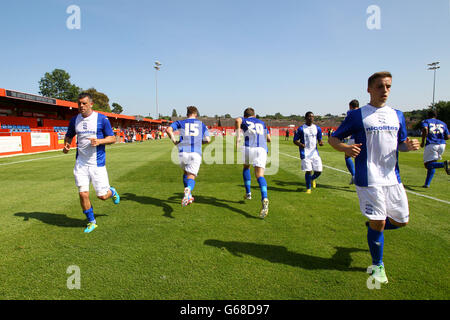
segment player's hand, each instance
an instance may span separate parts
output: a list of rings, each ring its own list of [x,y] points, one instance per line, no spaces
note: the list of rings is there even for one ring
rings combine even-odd
[[[319,142],[319,146],[323,146],[324,144],[322,140],[320,141]]]
[[[424,143],[423,141],[420,145],[421,148],[424,148]]]
[[[352,157],[356,157],[360,154],[361,150],[361,148],[362,144],[360,143],[358,144],[348,145],[348,146],[345,152],[346,155]]]
[[[99,146],[100,144],[100,143],[99,139],[95,138],[91,138],[89,139],[91,142],[91,146],[94,147]]]
[[[419,149],[420,148],[420,144],[418,140],[416,139],[411,139],[407,138],[405,142],[409,151],[414,151]]]
[[[67,154],[69,152],[70,148],[70,144],[68,143],[67,142],[64,146],[63,150],[62,148],[63,153]]]

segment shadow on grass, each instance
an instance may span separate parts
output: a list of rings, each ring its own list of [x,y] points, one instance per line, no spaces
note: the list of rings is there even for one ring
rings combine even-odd
[[[196,195],[194,193],[194,204],[199,203],[211,205],[217,207],[223,208],[240,214],[247,218],[260,220],[260,218],[255,215],[252,215],[240,209],[230,206],[229,203],[241,204],[245,203],[243,200],[237,201],[228,200],[215,198],[215,197]],[[185,194],[178,193],[168,199],[172,200],[177,199],[181,200]]]
[[[162,200],[160,199],[147,196],[139,196],[135,194],[131,193],[123,193],[125,194],[121,194],[121,199],[133,201],[143,204],[147,204],[156,206],[162,208],[164,212],[163,216],[173,219],[172,212],[174,211],[172,207],[172,206],[168,203],[173,204],[177,202],[170,200]],[[177,203],[181,205],[181,202]]]
[[[335,247],[336,253],[330,258],[324,258],[293,252],[286,249],[286,247],[275,245],[270,245],[231,241],[224,241],[209,239],[204,242],[205,245],[216,247],[220,249],[225,248],[232,254],[238,257],[243,257],[243,254],[253,256],[274,263],[279,263],[310,270],[322,269],[325,270],[333,270],[359,272],[365,272],[367,268],[350,267],[352,261],[351,252],[366,252],[366,249],[352,248]]]
[[[415,191],[415,192],[424,191],[428,189],[426,188],[424,188],[423,185],[405,185],[404,183],[404,187],[406,190]]]
[[[272,186],[272,190],[276,191],[289,192],[301,192],[306,190],[306,186],[304,182],[294,181],[287,181],[273,180],[274,183],[279,186],[286,187],[292,186],[293,187],[297,187],[297,189],[286,189],[273,187]],[[337,186],[324,184],[320,183],[320,177],[317,181],[317,188],[319,189],[323,188],[324,189],[332,189],[336,190],[341,191],[356,193],[356,190],[350,188],[350,186]],[[268,189],[270,190],[271,187],[269,185]]]
[[[267,187],[267,190],[270,192],[296,192],[299,190],[281,188],[274,186],[269,183]],[[254,193],[252,192],[258,192],[259,194],[260,190],[259,185],[253,185],[251,186],[252,194]],[[243,185],[236,185],[239,187],[245,192],[245,186]],[[298,185],[301,186],[300,182]]]
[[[60,214],[44,212],[20,212],[13,214],[18,217],[22,217],[25,219],[22,221],[29,221],[29,219],[35,219],[47,224],[53,225],[61,227],[70,227],[75,228],[82,227],[86,226],[87,220],[85,219],[71,218],[64,214]],[[104,214],[99,214],[94,217],[108,216]]]

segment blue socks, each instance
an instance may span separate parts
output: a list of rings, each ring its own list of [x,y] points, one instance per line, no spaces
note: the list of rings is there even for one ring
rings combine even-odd
[[[352,176],[355,176],[355,169],[353,161],[351,157],[346,157],[345,159],[346,165],[348,170]]]
[[[250,168],[245,169],[244,167],[243,172],[243,178],[246,191],[247,194],[251,192],[251,179]]]
[[[267,193],[267,183],[264,177],[260,177],[257,179],[260,187],[261,195],[261,199],[268,198]]]
[[[425,182],[425,186],[430,186],[430,184],[434,176],[436,170],[434,169],[440,168],[444,168],[444,163],[442,162],[430,162],[432,163],[428,163],[426,167],[427,167],[427,176]]]
[[[306,172],[305,175],[306,189],[311,189],[312,174],[311,176],[309,173],[310,172]]]
[[[96,221],[94,217],[94,213],[92,205],[91,208],[87,210],[84,210],[83,212],[86,216],[89,222],[90,222],[96,223]]]
[[[384,231],[385,230],[391,230],[398,229],[399,227],[394,225],[390,222],[389,218],[386,218],[385,223]]]
[[[187,186],[187,177],[184,173],[183,178],[183,182],[185,189]]]
[[[306,189],[311,189],[312,184],[312,180],[314,180],[318,178],[321,174],[323,172],[314,172],[314,174],[312,175],[308,173],[310,172],[305,172],[305,175]]]
[[[370,252],[372,257],[372,264],[375,265],[382,265],[384,241],[384,236],[383,232],[379,232],[374,230],[369,227],[368,226],[367,239],[368,243]]]
[[[192,192],[195,186],[195,180],[193,179],[187,179],[186,182],[187,187],[192,191],[190,192]]]
[[[314,173],[311,178],[311,180],[315,180],[316,179],[320,176],[322,172],[314,172]]]

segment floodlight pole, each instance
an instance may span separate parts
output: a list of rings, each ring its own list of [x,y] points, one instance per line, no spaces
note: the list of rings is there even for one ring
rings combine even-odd
[[[156,119],[159,119],[159,115],[158,98],[158,91],[157,78],[157,74],[160,69],[161,63],[159,61],[155,61],[154,70],[155,68],[155,80],[156,98]]]
[[[429,66],[428,70],[433,70],[434,72],[433,90],[433,94],[432,107],[433,109],[435,102],[435,90],[436,74],[436,70],[440,68],[439,63],[441,62],[434,62],[430,64],[427,65]]]

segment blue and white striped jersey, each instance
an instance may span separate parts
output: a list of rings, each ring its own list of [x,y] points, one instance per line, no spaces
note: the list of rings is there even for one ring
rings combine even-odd
[[[343,122],[332,136],[341,139],[351,135],[354,136],[356,144],[362,143],[360,154],[355,159],[355,184],[362,187],[369,186],[387,186],[401,183],[398,164],[398,145],[406,140],[407,136],[407,130],[403,113],[388,106],[377,108],[369,104],[361,108],[350,112]]]
[[[100,167],[105,166],[106,155],[105,152],[105,145],[100,145],[95,147],[91,146],[91,138],[103,139],[108,136],[115,136],[108,118],[104,115],[100,114],[94,111],[91,115],[85,118],[80,114],[79,114],[71,119],[69,125],[66,135],[67,137],[72,138],[77,135],[77,148],[76,160],[78,164],[89,166],[95,166]]]
[[[299,127],[296,131],[294,135],[294,141],[300,140],[301,143],[305,145],[305,148],[299,148],[300,154],[300,159],[308,159],[312,158],[317,155],[319,155],[317,142],[322,140],[322,132],[321,128],[314,124],[309,125],[304,124]]]

